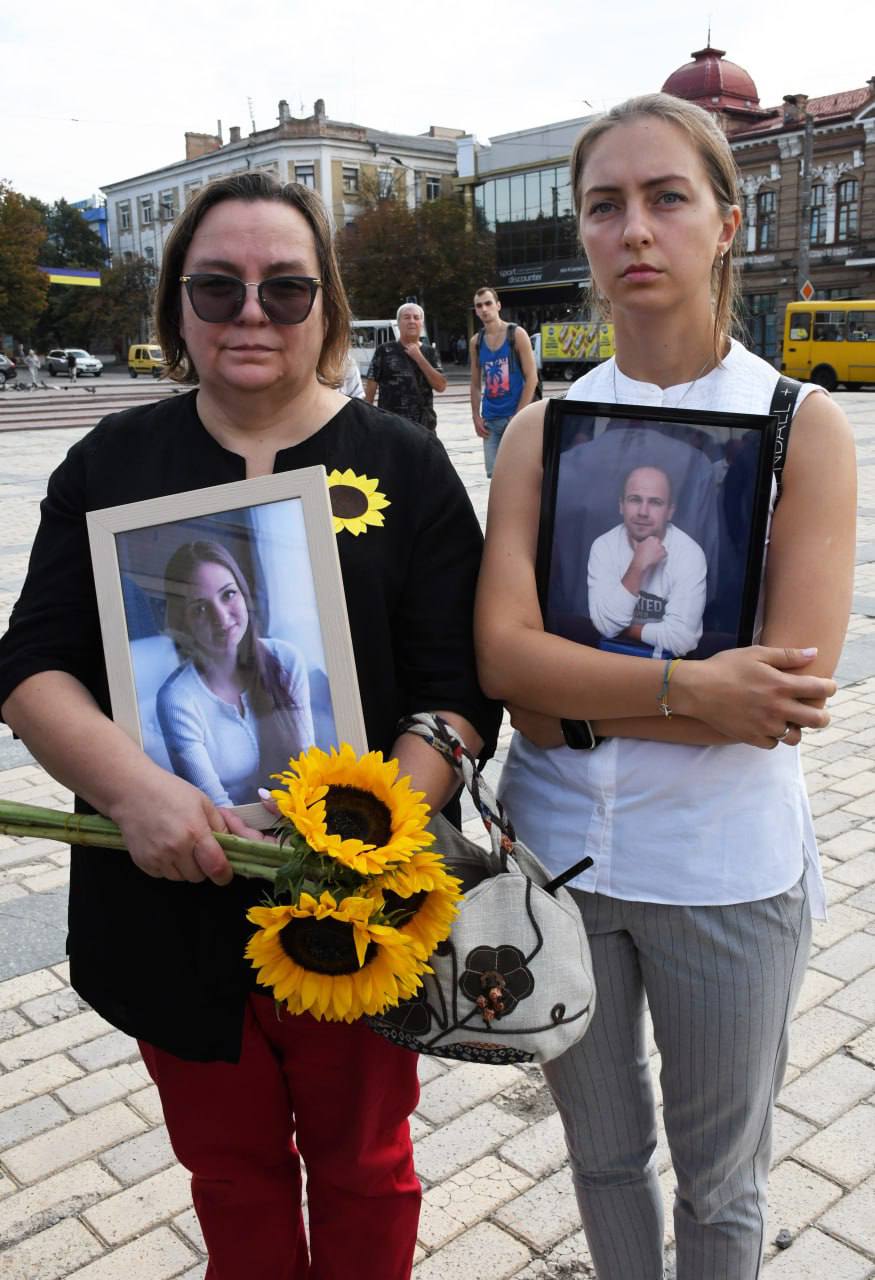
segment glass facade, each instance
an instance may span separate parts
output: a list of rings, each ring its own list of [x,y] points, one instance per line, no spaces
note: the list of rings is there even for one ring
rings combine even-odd
[[[580,279],[582,275],[568,164],[561,164],[489,179],[474,188],[475,215],[480,226],[494,233],[496,238],[496,259],[500,283],[509,273],[528,267],[532,284],[564,278],[555,268],[560,263],[569,263],[568,279]]]

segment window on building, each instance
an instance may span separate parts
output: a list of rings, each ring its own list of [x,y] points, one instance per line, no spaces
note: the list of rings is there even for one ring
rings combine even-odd
[[[141,222],[144,224],[151,224],[153,220],[153,212],[152,195],[141,197],[140,204]]]
[[[425,200],[430,201],[438,199],[441,194],[441,180],[439,176],[433,175],[426,175],[425,180]]]
[[[159,217],[163,221],[172,221],[177,215],[176,200],[177,199],[175,190],[171,189],[160,192],[160,207]]]
[[[198,180],[198,182],[185,183],[184,193],[186,206],[190,202],[193,197],[201,188],[202,184]]]
[[[313,163],[307,164],[296,164],[294,169],[296,182],[301,185],[314,190],[316,185],[315,178],[315,167]]]
[[[811,193],[810,234],[810,243],[815,244],[827,243],[827,223],[826,190],[825,184],[820,183],[812,186]]]
[[[359,171],[357,166],[342,165],[342,186],[344,194],[349,195],[357,195],[359,191]]]
[[[130,204],[127,202],[118,206],[118,216],[119,230],[124,231],[130,230],[131,225],[131,213]]]
[[[745,295],[744,299],[745,317],[750,348],[757,354],[766,359],[772,359],[777,352],[777,293],[760,293]]]
[[[144,246],[143,250],[143,254],[146,260],[151,263],[154,259],[154,250],[152,246]]]
[[[836,237],[840,242],[855,239],[859,232],[859,191],[858,182],[853,179],[846,179],[838,184],[837,193],[837,228]]]
[[[777,196],[775,191],[765,190],[758,193],[756,199],[757,221],[756,229],[757,237],[757,249],[762,251],[775,248],[777,243]]]

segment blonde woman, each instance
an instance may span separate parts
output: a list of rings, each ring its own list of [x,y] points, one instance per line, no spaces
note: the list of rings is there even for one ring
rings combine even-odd
[[[544,632],[535,585],[535,554],[539,515],[543,406],[530,406],[509,427],[496,467],[477,605],[478,658],[484,690],[510,704],[517,729],[502,780],[502,795],[520,835],[557,873],[590,853],[595,865],[572,882],[590,935],[598,993],[596,1017],[584,1041],[545,1069],[563,1119],[583,1221],[599,1280],[662,1280],[664,1266],[662,1209],[655,1158],[656,1124],[643,1015],[648,1004],[661,1057],[664,1117],[677,1183],[674,1213],[678,1280],[749,1280],[761,1270],[773,1107],[787,1060],[787,1030],[807,960],[811,915],[823,915],[823,886],[798,752],[802,731],[823,727],[848,616],[854,560],[855,468],[849,423],[826,394],[808,385],[798,395],[779,507],[771,523],[756,645],[675,665],[666,691],[664,662],[604,651]],[[714,120],[697,106],[656,94],[615,107],[581,134],[572,157],[572,179],[582,245],[615,327],[616,357],[587,374],[568,393],[575,399],[767,414],[779,374],[731,338],[733,248],[741,217],[731,150]],[[559,722],[588,721],[600,744],[588,752],[567,745]]]

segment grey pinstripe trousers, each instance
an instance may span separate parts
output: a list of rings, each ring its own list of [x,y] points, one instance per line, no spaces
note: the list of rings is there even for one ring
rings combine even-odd
[[[663,1280],[663,1213],[654,1155],[657,1137],[654,1099],[646,1049],[645,1004],[649,1007],[662,1060],[661,1077],[665,1123],[677,1184],[674,1211],[678,1280],[754,1280],[761,1272],[773,1107],[786,1067],[789,1022],[804,973],[812,934],[809,906],[802,881],[787,893],[761,901],[721,907],[682,907],[620,901],[596,894],[576,893],[588,932],[597,987],[597,1009],[586,1037],[543,1070],[562,1116],[582,1219],[599,1280]]]

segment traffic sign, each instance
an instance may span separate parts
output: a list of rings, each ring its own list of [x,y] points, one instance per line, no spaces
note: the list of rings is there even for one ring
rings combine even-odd
[[[815,293],[815,289],[809,278],[803,284],[800,289],[800,296],[804,301],[809,302],[813,299]]]

